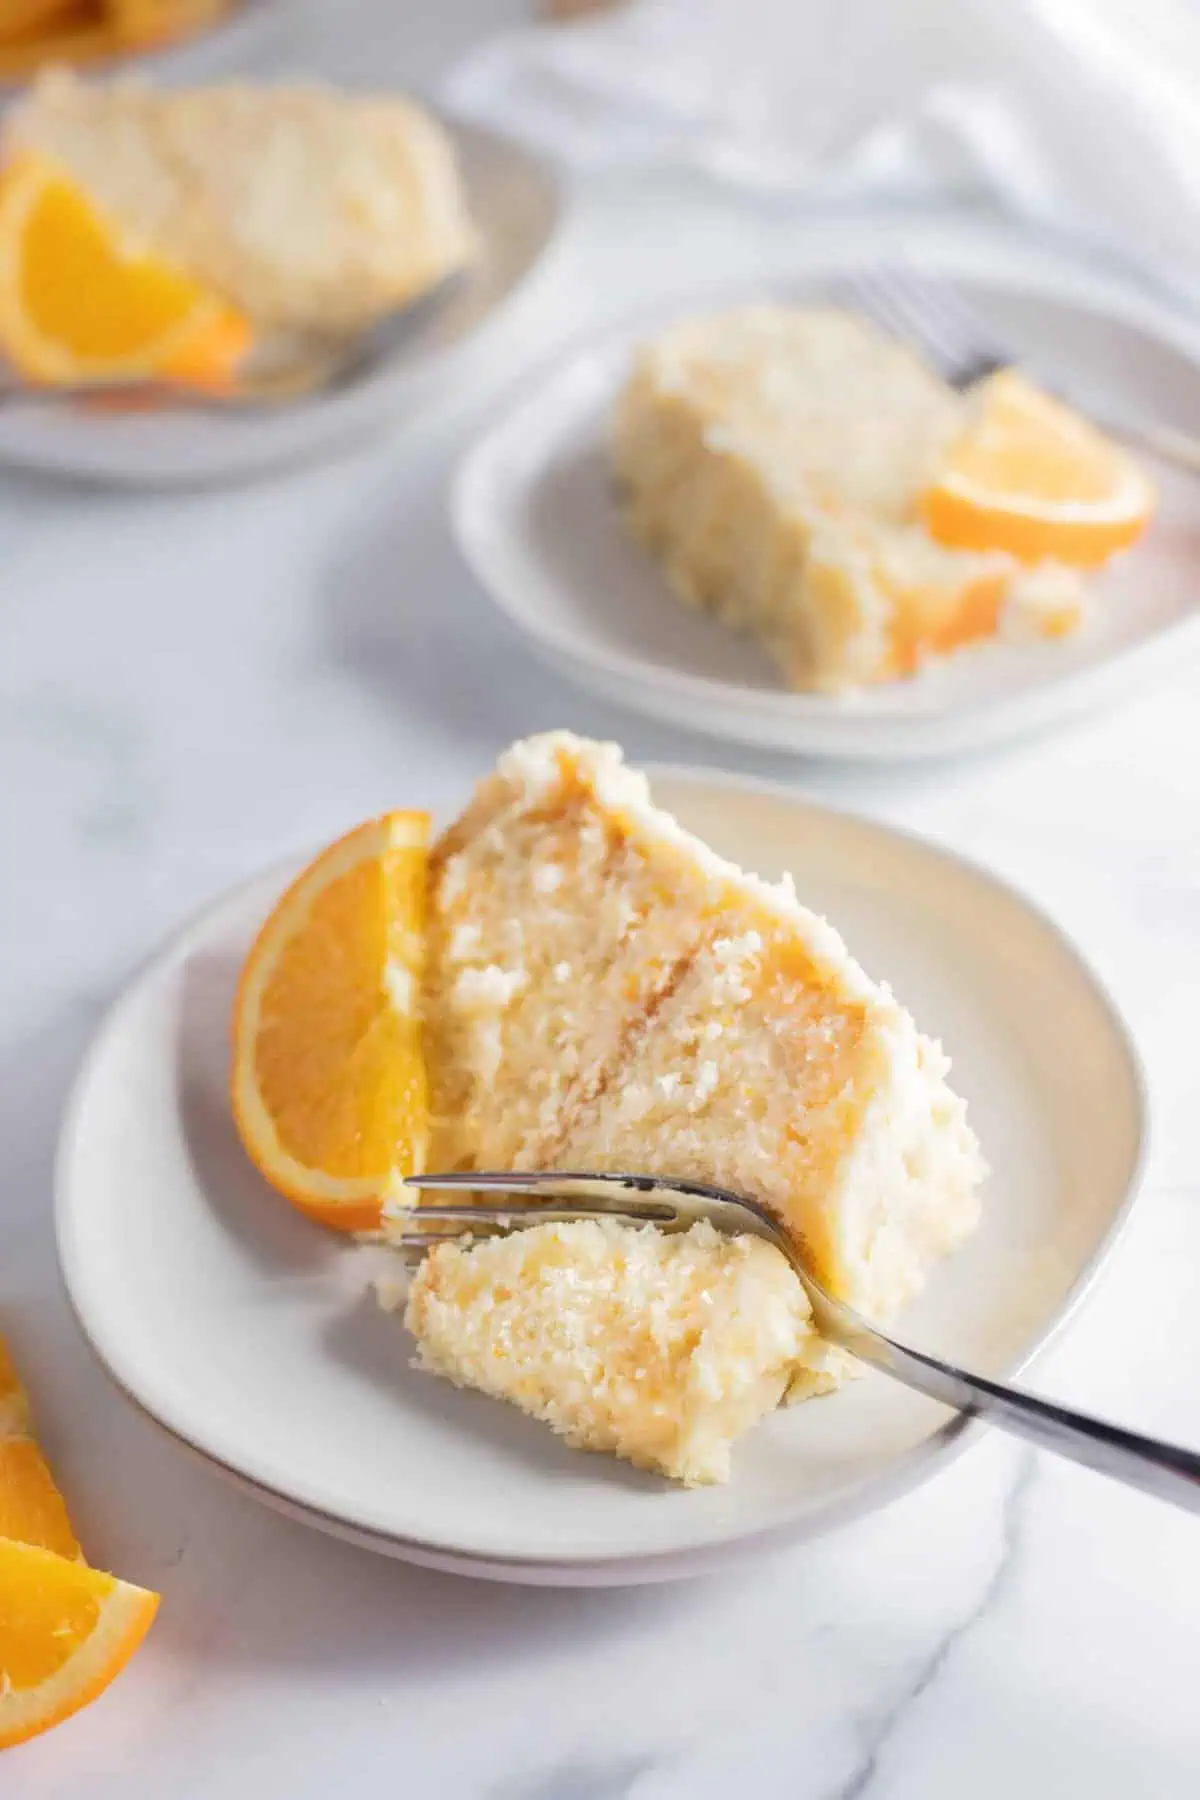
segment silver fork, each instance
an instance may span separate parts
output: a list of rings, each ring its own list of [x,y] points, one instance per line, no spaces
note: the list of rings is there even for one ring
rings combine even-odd
[[[641,1174],[546,1171],[421,1174],[404,1185],[427,1191],[495,1193],[513,1197],[503,1204],[431,1202],[389,1212],[392,1223],[404,1227],[389,1241],[408,1251],[427,1251],[441,1241],[499,1235],[541,1224],[605,1217],[680,1234],[702,1220],[726,1235],[751,1234],[769,1241],[786,1257],[807,1293],[818,1332],[827,1340],[923,1394],[1152,1495],[1200,1514],[1200,1453],[1143,1435],[961,1368],[906,1345],[878,1329],[830,1293],[809,1271],[799,1250],[766,1207],[717,1186]]]
[[[834,297],[922,355],[953,386],[964,392],[998,370],[1027,361],[976,315],[960,291],[949,280],[904,262],[864,265],[837,282]],[[1200,472],[1200,437],[1158,423],[1107,416],[1080,402],[1080,409],[1111,435],[1194,472]]]
[[[167,408],[196,412],[255,413],[278,409],[314,395],[339,391],[368,377],[415,331],[421,328],[462,282],[462,271],[454,271],[427,293],[364,330],[345,338],[310,335],[297,338],[287,351],[270,357],[250,355],[234,387],[208,390],[163,377],[40,385],[25,381],[12,369],[0,368],[0,404],[72,405],[148,410]]]

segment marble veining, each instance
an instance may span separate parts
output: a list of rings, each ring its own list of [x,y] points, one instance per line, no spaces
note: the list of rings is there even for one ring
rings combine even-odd
[[[964,1617],[944,1634],[893,1706],[877,1720],[859,1766],[836,1792],[836,1800],[864,1800],[876,1791],[882,1772],[915,1707],[933,1694],[940,1676],[964,1637],[982,1620],[1001,1591],[1019,1551],[1022,1516],[1037,1474],[1036,1452],[1024,1447],[1017,1458],[1001,1516],[999,1541],[994,1565],[982,1590]]]

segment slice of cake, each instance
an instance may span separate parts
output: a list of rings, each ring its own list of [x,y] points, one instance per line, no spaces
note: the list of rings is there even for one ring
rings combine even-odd
[[[44,77],[4,122],[3,159],[36,157],[66,174],[133,247],[178,268],[236,308],[260,332],[341,333],[360,329],[425,292],[469,259],[474,244],[450,141],[442,126],[420,106],[399,96],[348,95],[318,86],[227,85],[189,90],[158,90],[134,83],[86,84],[61,71]]]
[[[832,928],[801,905],[789,883],[769,885],[717,856],[653,804],[644,778],[624,767],[619,749],[558,733],[514,745],[431,854],[423,1020],[431,1090],[430,1168],[623,1168],[713,1180],[766,1203],[806,1247],[819,1278],[875,1319],[886,1319],[919,1288],[932,1264],[967,1235],[976,1223],[982,1163],[961,1102],[947,1086],[948,1061],[889,992],[863,973]]]
[[[430,1252],[414,1279],[405,1319],[418,1341],[420,1367],[512,1403],[548,1424],[575,1447],[608,1452],[691,1485],[728,1480],[733,1442],[773,1408],[797,1378],[812,1391],[831,1385],[826,1366],[830,1354],[813,1332],[804,1290],[780,1252],[758,1238],[723,1238],[705,1223],[675,1237],[605,1221],[543,1225],[464,1249],[451,1245]]]
[[[652,803],[645,778],[625,768],[619,749],[556,732],[512,746],[431,853],[422,1023],[431,1099],[429,1168],[624,1169],[712,1180],[767,1203],[803,1247],[817,1276],[873,1318],[887,1319],[976,1224],[983,1164],[962,1103],[947,1086],[948,1061],[894,998],[859,969],[832,928],[800,905],[790,883],[769,884],[723,860]],[[425,1369],[517,1404],[583,1447],[609,1451],[690,1483],[726,1479],[732,1441],[781,1399],[829,1391],[847,1371],[847,1358],[817,1338],[799,1281],[778,1251],[756,1239],[725,1240],[706,1226],[672,1238],[650,1229],[589,1221],[433,1249],[415,1278],[406,1317]]]
[[[612,462],[631,530],[661,562],[673,587],[685,599],[760,637],[792,687],[835,691],[910,674],[927,658],[1008,629],[1058,636],[1080,622],[1086,593],[1077,575],[1052,562],[1025,564],[1005,552],[949,549],[934,541],[923,522],[922,498],[942,460],[965,426],[968,403],[908,351],[845,312],[760,306],[683,321],[640,350],[613,415]]]

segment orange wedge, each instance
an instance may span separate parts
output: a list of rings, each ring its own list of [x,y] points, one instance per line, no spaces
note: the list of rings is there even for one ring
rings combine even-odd
[[[14,1437],[0,1441],[0,1537],[51,1550],[68,1559],[81,1559],[82,1554],[71,1525],[65,1504],[39,1446],[32,1438]],[[3,1615],[3,1597],[0,1593],[0,1619]]]
[[[416,1005],[422,968],[428,814],[396,811],[360,826],[326,850],[285,893],[259,934],[244,967],[235,1004],[232,1103],[245,1149],[266,1178],[299,1208],[325,1224],[349,1231],[373,1227],[399,1177],[421,1170],[427,1135],[428,1097]]]
[[[179,37],[189,35],[213,23],[232,8],[233,0],[104,0],[103,8],[123,46],[139,48],[168,43]]]
[[[44,66],[68,64],[81,67],[111,58],[120,49],[111,26],[101,19],[87,0],[77,1],[55,15],[51,24],[0,41],[0,79],[13,81],[34,74]]]
[[[27,1396],[18,1376],[4,1339],[0,1337],[0,1437],[27,1433],[30,1423],[30,1413]]]
[[[15,1744],[57,1723],[95,1698],[124,1666],[147,1630],[158,1606],[158,1596],[86,1566],[62,1500],[40,1450],[30,1435],[30,1407],[6,1346],[0,1339],[0,1748]]]
[[[61,1496],[40,1447],[32,1437],[29,1403],[4,1343],[0,1338],[0,1536],[51,1550],[71,1559],[83,1556]],[[3,1598],[0,1594],[0,1619],[3,1615]]]
[[[40,158],[22,157],[0,177],[0,349],[29,381],[45,383],[106,382],[158,376],[203,387],[230,386],[249,341],[249,328],[240,315],[185,274],[127,241],[68,176]]]
[[[157,1610],[158,1596],[42,1548],[0,1538],[0,1747],[9,1747],[50,1727],[87,1704],[106,1688],[140,1644]]]
[[[1013,370],[1003,370],[983,384],[971,422],[953,445],[922,505],[930,535],[950,547],[974,550],[1004,550],[1025,561],[1051,559],[1082,567],[1100,564],[1139,537],[1154,513],[1154,489],[1132,458],[1091,424]]]
[[[0,11],[0,44],[37,35],[56,25],[60,17],[74,10],[75,0],[6,0]]]

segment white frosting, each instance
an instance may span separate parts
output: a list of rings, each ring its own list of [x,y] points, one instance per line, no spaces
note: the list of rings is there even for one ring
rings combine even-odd
[[[479,968],[467,967],[460,972],[451,991],[451,1004],[463,1011],[501,1011],[528,982],[527,972],[519,968],[506,970],[493,963]]]

